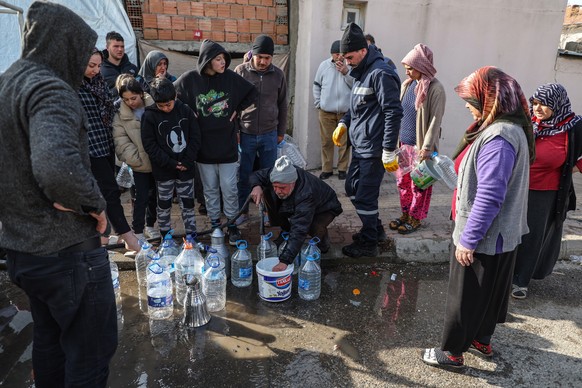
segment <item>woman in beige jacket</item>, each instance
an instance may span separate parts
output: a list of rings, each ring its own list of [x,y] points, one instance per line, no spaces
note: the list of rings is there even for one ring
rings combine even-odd
[[[446,97],[443,85],[435,77],[436,69],[434,68],[432,51],[426,46],[418,43],[402,60],[408,79],[404,81],[401,91],[401,99],[403,110],[399,139],[401,145],[417,146],[420,160],[430,159],[433,152],[437,151],[441,128],[441,124],[446,102]],[[417,187],[410,178],[410,173],[400,175],[397,181],[400,197],[402,215],[389,223],[390,229],[396,230],[401,234],[412,233],[420,227],[421,221],[426,218],[429,209],[432,190],[432,186],[423,190]]]
[[[159,232],[153,227],[156,220],[156,199],[155,182],[153,178],[151,164],[148,156],[142,145],[141,134],[141,119],[146,107],[155,104],[149,94],[145,93],[139,81],[129,75],[120,75],[115,83],[122,101],[113,121],[113,135],[116,154],[119,160],[125,163],[132,168],[135,185],[135,201],[133,211],[133,229],[138,238],[144,239],[144,226],[146,238],[160,238]]]

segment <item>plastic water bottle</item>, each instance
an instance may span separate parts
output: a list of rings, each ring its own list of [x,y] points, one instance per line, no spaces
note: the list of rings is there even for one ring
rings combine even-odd
[[[313,237],[303,248],[301,252],[300,263],[302,267],[306,264],[308,255],[312,255],[317,254],[317,264],[320,265],[320,262],[321,252],[317,245],[320,241],[321,240],[317,237]]]
[[[175,262],[176,258],[180,252],[180,247],[174,242],[172,234],[174,230],[170,230],[164,237],[163,242],[159,250],[161,265],[170,273],[171,277],[174,277],[175,266]]]
[[[207,308],[209,312],[216,312],[224,309],[226,304],[226,290],[227,280],[223,265],[218,255],[214,252],[207,258],[205,266],[206,270],[203,276],[203,293],[206,298]]]
[[[259,261],[263,259],[273,257],[277,257],[278,253],[276,245],[270,240],[273,234],[271,231],[267,234],[261,236],[261,239],[257,248],[257,255]]]
[[[233,285],[237,287],[246,287],[251,285],[252,281],[253,266],[251,253],[247,249],[247,242],[244,240],[237,240],[237,251],[231,256],[231,280]]]
[[[225,265],[225,271],[228,280],[230,277],[230,253],[227,246],[224,241],[225,235],[223,231],[219,228],[215,228],[211,235],[211,248],[215,249],[220,258],[224,261]]]
[[[198,250],[200,254],[204,249],[204,244],[203,244],[197,240],[197,234],[195,233],[191,233],[193,234],[188,234],[185,236],[184,243],[182,244],[180,252],[184,249],[185,243],[187,242],[191,243],[191,244],[193,248]]]
[[[120,286],[119,275],[119,271],[118,267],[113,258],[115,253],[110,251],[108,253],[110,264],[110,269],[115,298],[117,314],[117,320],[118,332],[122,331],[124,324],[124,318],[122,308],[122,300]]]
[[[166,319],[173,315],[173,307],[172,284],[169,272],[164,270],[164,268],[159,264],[159,260],[155,260],[148,268],[149,271],[147,279],[148,312],[150,319]]]
[[[298,283],[298,292],[301,299],[308,300],[315,300],[320,297],[321,289],[321,271],[320,266],[316,263],[319,258],[319,254],[315,253],[308,256],[307,255],[306,262],[299,272]]]
[[[299,149],[299,148],[292,140],[287,134],[283,140],[277,146],[277,158],[281,157],[282,155],[286,155],[290,160],[292,164],[303,169],[305,169],[307,165],[306,161]]]
[[[454,169],[454,162],[449,158],[445,155],[440,155],[435,151],[432,155],[432,159],[434,162],[434,166],[441,178],[442,183],[443,182],[452,190],[456,189],[458,177]]]
[[[278,249],[278,256],[280,257],[283,251],[286,247],[287,246],[290,234],[289,232],[282,232],[281,235],[283,239],[283,241],[280,245]],[[301,262],[301,252],[299,252],[296,256],[294,260],[294,264],[293,275],[297,274],[300,268]]]
[[[153,246],[144,240],[140,240],[141,245],[141,249],[136,256],[135,260],[137,281],[138,281],[138,293],[139,307],[143,312],[147,312],[147,278],[148,270],[147,268],[152,258],[155,253]]]
[[[175,263],[175,278],[176,300],[179,305],[183,305],[184,298],[186,295],[187,287],[184,280],[184,275],[192,275],[197,277],[202,283],[202,271],[204,264],[203,257],[196,247],[195,249],[190,241],[186,241],[184,244],[184,248],[181,253],[177,257]]]
[[[109,258],[111,275],[117,309],[118,313],[122,307],[122,300],[120,287],[119,274],[119,270],[117,265],[110,255]]]

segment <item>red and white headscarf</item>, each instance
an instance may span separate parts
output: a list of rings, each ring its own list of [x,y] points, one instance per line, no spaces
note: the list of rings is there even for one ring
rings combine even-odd
[[[402,59],[402,63],[420,72],[422,77],[418,81],[414,91],[416,96],[415,108],[418,110],[426,99],[430,83],[435,76],[436,70],[433,65],[433,53],[428,47],[421,43],[419,43]],[[409,85],[413,80],[409,78],[404,81],[403,86]]]

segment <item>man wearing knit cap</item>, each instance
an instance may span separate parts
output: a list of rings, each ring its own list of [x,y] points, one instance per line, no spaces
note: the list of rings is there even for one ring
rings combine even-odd
[[[322,153],[322,172],[319,177],[323,180],[327,179],[333,175],[334,145],[332,139],[333,132],[340,120],[348,110],[351,89],[353,84],[353,78],[348,75],[349,70],[340,52],[340,40],[333,42],[330,51],[332,57],[323,61],[320,65],[315,76],[313,87],[314,104],[319,113],[320,132]],[[343,145],[339,148],[338,159],[338,179],[345,180],[350,154],[349,148],[344,138]]]
[[[344,144],[343,137],[347,131],[352,148],[352,160],[349,168],[345,186],[346,193],[350,198],[362,223],[362,229],[352,236],[353,243],[342,248],[344,254],[351,257],[373,257],[378,254],[377,243],[386,237],[379,215],[378,206],[379,190],[385,171],[393,172],[399,167],[394,151],[397,145],[402,115],[402,107],[400,101],[400,80],[396,72],[385,63],[383,55],[373,45],[369,46],[361,29],[357,24],[350,23],[344,32],[340,45],[340,50],[347,62],[352,68],[350,74],[354,79],[350,100],[350,109],[341,120],[333,134],[333,141],[338,147]]]
[[[294,259],[300,251],[307,235],[316,236],[321,240],[319,247],[323,253],[328,252],[330,245],[327,227],[343,210],[335,192],[331,187],[315,176],[293,165],[288,157],[284,155],[277,159],[273,167],[259,170],[253,173],[250,178],[252,200],[258,205],[262,200],[267,208],[271,225],[281,227],[283,231],[291,233],[288,242],[279,258],[279,262],[272,271],[281,271],[286,269],[288,265],[293,263]]]
[[[258,156],[260,169],[272,167],[277,157],[277,144],[281,142],[287,129],[287,88],[285,76],[282,70],[272,64],[274,49],[274,41],[267,35],[260,35],[255,40],[252,46],[252,59],[236,67],[234,71],[256,86],[259,94],[254,104],[242,111],[240,118],[240,160],[238,189],[239,195],[239,207],[243,206],[251,190],[249,180],[255,160]]]

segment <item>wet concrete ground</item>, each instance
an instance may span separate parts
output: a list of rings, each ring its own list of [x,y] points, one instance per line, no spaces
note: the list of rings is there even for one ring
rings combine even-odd
[[[358,265],[324,262],[322,295],[318,301],[307,302],[297,298],[295,277],[292,299],[278,304],[263,302],[257,295],[256,275],[252,287],[238,289],[229,284],[226,311],[214,313],[209,325],[193,330],[183,329],[180,324],[181,310],[175,307],[173,319],[165,321],[150,321],[138,308],[136,280],[134,271],[122,271],[120,277],[123,299],[123,319],[118,350],[111,364],[110,387],[297,387],[386,387],[399,386],[432,387],[447,386],[456,387],[479,386],[520,387],[541,386],[582,387],[582,306],[580,300],[582,289],[582,266],[566,262],[559,263],[554,274],[544,281],[534,281],[530,286],[531,297],[522,301],[511,300],[508,322],[499,326],[493,342],[495,356],[489,361],[470,354],[466,355],[467,370],[460,372],[449,372],[424,365],[419,358],[419,349],[438,345],[442,328],[448,272],[447,265],[408,264]],[[32,322],[25,295],[9,281],[6,271],[1,271],[0,280],[0,387],[31,387],[31,346]]]

